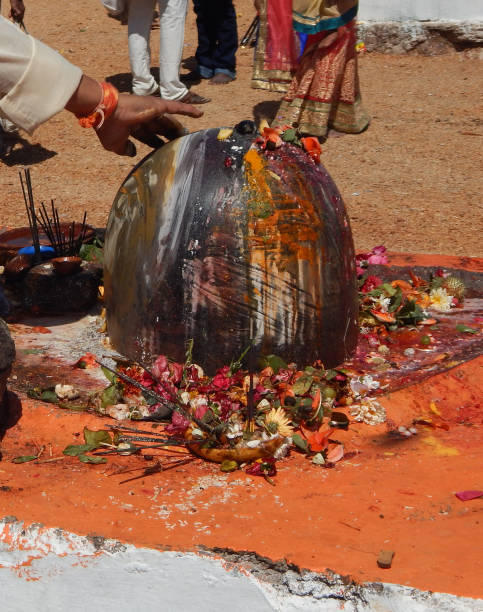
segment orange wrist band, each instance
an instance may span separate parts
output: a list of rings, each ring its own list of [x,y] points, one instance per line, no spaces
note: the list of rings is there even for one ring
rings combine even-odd
[[[101,100],[95,109],[87,115],[76,115],[79,123],[81,127],[98,129],[103,125],[104,121],[110,117],[117,107],[119,94],[117,89],[112,84],[105,82],[101,82],[102,94]]]

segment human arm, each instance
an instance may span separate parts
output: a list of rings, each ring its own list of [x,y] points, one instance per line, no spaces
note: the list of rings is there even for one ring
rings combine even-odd
[[[152,96],[138,96],[127,94],[119,94],[118,102],[114,111],[96,131],[98,138],[105,149],[119,154],[134,155],[135,149],[132,143],[128,144],[129,135],[151,146],[158,146],[161,142],[157,136],[159,134],[171,139],[184,135],[186,130],[179,121],[166,115],[177,114],[200,117],[203,113],[193,106],[177,102],[163,100]],[[83,74],[77,89],[64,108],[77,116],[86,115],[95,109],[100,99],[100,84],[95,80]]]
[[[6,117],[23,129],[31,133],[41,124],[65,108],[78,115],[91,113],[100,101],[100,86],[98,82],[82,74],[82,70],[69,62],[51,48],[23,33],[6,19],[0,16],[0,114]],[[120,93],[118,106],[112,115],[96,133],[105,149],[121,154],[133,154],[133,145],[127,145],[128,135],[143,135],[154,139],[151,130],[171,138],[181,134],[182,126],[174,120],[162,117],[163,113],[175,113],[198,117],[203,114],[192,106],[148,97],[143,98]]]

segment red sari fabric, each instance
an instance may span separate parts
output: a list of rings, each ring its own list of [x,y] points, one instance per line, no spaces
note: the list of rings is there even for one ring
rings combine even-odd
[[[295,35],[292,24],[292,0],[267,0],[266,7],[267,33],[266,31],[265,57],[264,68],[267,70],[292,71],[296,69],[298,57],[298,52]]]
[[[297,128],[301,133],[324,137],[330,127],[338,131],[357,134],[366,128],[370,119],[361,104],[357,64],[355,20],[333,31],[322,32],[308,37],[306,48],[289,89],[283,99],[273,125],[277,126],[290,125]],[[326,45],[324,40],[336,32],[338,37],[331,43]]]

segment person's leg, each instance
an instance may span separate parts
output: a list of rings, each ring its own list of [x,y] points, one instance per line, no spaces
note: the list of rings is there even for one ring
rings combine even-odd
[[[160,24],[160,57],[159,62],[160,86],[161,98],[169,100],[181,100],[188,92],[186,86],[180,81],[179,72],[182,55],[184,39],[184,31],[187,6],[187,0],[159,0]]]
[[[150,71],[151,61],[149,44],[151,23],[152,22],[155,0],[130,0],[128,10],[128,44],[130,61],[132,74],[132,92],[139,95],[150,95],[157,91],[158,86]]]
[[[211,78],[214,73],[213,58],[216,48],[217,40],[216,23],[214,14],[212,8],[212,0],[193,0],[194,11],[197,17],[196,21],[198,33],[198,44],[195,56],[197,61],[197,71],[202,78],[207,79]]]
[[[211,3],[216,29],[217,44],[212,58],[215,75],[211,82],[214,84],[223,84],[229,82],[235,78],[236,74],[236,53],[238,46],[238,41],[236,15],[232,0],[214,0]]]

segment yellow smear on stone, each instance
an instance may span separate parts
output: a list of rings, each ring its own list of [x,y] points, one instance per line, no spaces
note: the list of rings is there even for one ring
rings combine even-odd
[[[222,141],[228,139],[233,133],[233,128],[220,128],[218,133],[217,136],[217,140]]]

